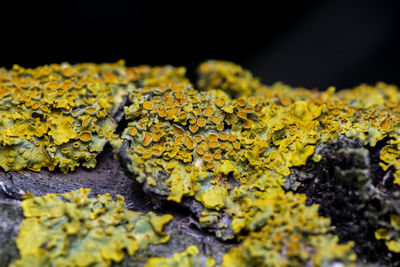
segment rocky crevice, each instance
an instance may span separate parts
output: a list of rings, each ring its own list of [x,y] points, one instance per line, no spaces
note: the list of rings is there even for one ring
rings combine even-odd
[[[308,159],[306,166],[291,168],[291,174],[286,178],[285,189],[307,194],[307,205],[320,204],[319,211],[322,216],[331,218],[333,227],[332,232],[338,235],[342,242],[355,241],[354,249],[357,254],[360,263],[367,263],[389,265],[394,266],[400,264],[400,256],[389,251],[381,240],[375,239],[374,232],[385,223],[389,221],[390,214],[398,214],[400,205],[400,194],[399,187],[393,184],[392,169],[384,172],[379,165],[379,156],[381,148],[386,144],[387,140],[382,140],[374,147],[363,147],[360,140],[352,140],[340,135],[337,140],[318,145],[316,153],[322,156],[318,163]]]

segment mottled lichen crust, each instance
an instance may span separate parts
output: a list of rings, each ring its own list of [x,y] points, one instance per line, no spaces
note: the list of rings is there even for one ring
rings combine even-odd
[[[397,87],[380,82],[373,86],[363,84],[353,89],[343,90],[335,93],[335,87],[330,87],[324,93],[302,89],[294,89],[279,83],[271,87],[262,86],[249,77],[248,81],[241,79],[242,87],[252,88],[253,95],[270,98],[270,102],[266,105],[273,108],[263,112],[268,120],[258,120],[259,124],[265,123],[268,128],[277,129],[280,136],[274,140],[273,145],[268,145],[269,154],[274,154],[274,145],[278,144],[282,148],[282,143],[290,149],[287,154],[294,156],[284,159],[285,166],[281,168],[282,164],[276,166],[275,170],[281,170],[280,174],[286,176],[290,174],[288,167],[304,165],[306,159],[310,157],[317,162],[321,156],[314,153],[315,145],[336,139],[341,134],[349,138],[361,140],[363,145],[373,147],[380,141],[386,138],[390,141],[383,148],[380,154],[381,166],[385,172],[394,167],[394,183],[400,186],[400,148],[399,144],[400,136],[400,95]],[[224,90],[230,91],[236,89],[231,89],[226,81],[232,80],[232,76],[241,77],[249,74],[232,74],[241,71],[237,67],[233,68],[231,63],[219,61],[209,61],[199,66],[202,88],[215,88],[219,85],[224,86]],[[376,233],[376,238],[385,240],[388,249],[396,253],[400,252],[400,242],[396,221],[399,214],[391,214],[390,219],[390,229],[380,228]],[[291,119],[292,114],[297,117],[296,121]],[[292,125],[296,125],[296,129],[290,129]],[[307,144],[298,146],[298,142]],[[272,160],[276,161],[275,155]]]
[[[58,167],[65,173],[73,170],[78,166],[82,165],[88,168],[96,166],[96,156],[108,141],[119,142],[114,132],[117,126],[112,116],[118,120],[120,116],[116,113],[124,103],[124,96],[127,95],[130,87],[154,85],[154,81],[167,84],[177,82],[178,78],[187,82],[184,77],[185,69],[170,66],[156,67],[143,66],[126,68],[122,60],[114,64],[83,64],[71,65],[67,63],[42,66],[34,69],[26,69],[16,65],[10,70],[0,69],[0,166],[6,171],[20,171],[24,169],[39,171],[44,167],[53,170]]]
[[[74,155],[66,144],[78,139],[87,145],[83,148],[96,154],[91,139],[100,135],[99,130],[111,129],[109,138],[120,153],[126,168],[144,185],[146,192],[152,192],[166,199],[191,207],[198,219],[200,226],[213,232],[222,239],[237,239],[241,244],[225,255],[223,265],[244,264],[296,266],[301,265],[331,265],[339,262],[350,266],[356,259],[351,249],[352,243],[338,244],[338,239],[330,233],[330,220],[318,215],[318,205],[305,206],[305,195],[285,191],[283,187],[293,167],[304,165],[308,160],[319,161],[322,156],[315,151],[317,146],[336,139],[341,135],[358,140],[364,145],[372,147],[385,138],[390,140],[380,154],[381,166],[385,171],[395,169],[394,184],[400,184],[399,92],[397,87],[379,83],[375,86],[364,85],[335,93],[333,86],[322,92],[290,87],[279,83],[269,87],[263,85],[246,70],[231,63],[220,61],[209,61],[199,66],[201,92],[192,88],[185,77],[183,68],[142,66],[131,68],[112,66],[122,70],[111,83],[115,90],[106,90],[106,96],[93,93],[96,104],[106,103],[104,118],[99,115],[90,131],[82,130],[83,121],[79,112],[66,100],[59,103],[57,97],[51,98],[50,115],[44,111],[38,115],[35,95],[28,94],[30,104],[15,104],[9,95],[24,92],[25,84],[20,85],[33,74],[18,74],[19,66],[10,71],[0,70],[0,96],[7,109],[30,113],[29,117],[19,117],[18,113],[0,110],[2,126],[7,134],[2,140],[0,166],[7,170],[54,168],[58,166],[64,171],[75,168],[74,162],[64,162],[56,158],[65,155],[63,161]],[[121,90],[129,91],[131,104],[124,109],[128,125],[122,136],[123,146],[114,136],[115,125],[108,128],[109,112],[118,105]],[[399,214],[392,214],[386,223],[377,225],[376,238],[385,240],[388,249],[396,253],[400,252],[399,232]],[[34,77],[39,83],[39,90],[29,84],[29,92],[48,92],[52,75],[46,74],[43,81]],[[99,77],[103,85],[105,77],[97,65],[88,65],[94,67],[94,77]],[[50,72],[63,76],[62,68]],[[90,82],[83,91],[87,93],[92,87]],[[30,151],[33,157],[25,158],[25,151]],[[31,146],[19,141],[27,139]],[[43,134],[36,133],[45,126]],[[12,74],[18,78],[14,82]]]
[[[29,194],[22,204],[23,211],[26,218],[22,223],[16,242],[21,256],[22,257],[10,266],[110,266],[112,262],[121,262],[125,254],[132,255],[137,251],[145,248],[150,244],[166,243],[169,239],[169,235],[163,232],[163,226],[172,219],[171,215],[158,216],[152,212],[145,214],[124,209],[124,198],[117,194],[114,201],[109,194],[100,195],[96,198],[89,198],[90,189],[80,189],[69,193],[59,194],[48,194],[39,198]]]
[[[66,63],[59,65],[54,64],[31,69],[26,69],[16,65],[10,70],[0,69],[0,166],[7,171],[20,171],[24,169],[39,171],[44,167],[53,170],[58,166],[63,172],[71,171],[81,164],[86,167],[94,167],[96,163],[96,154],[102,150],[105,143],[115,137],[114,132],[116,124],[109,114],[121,105],[129,80],[122,61],[115,64],[86,64],[70,65]]]
[[[192,245],[188,247],[185,251],[179,253],[175,253],[172,258],[150,258],[144,267],[176,267],[180,266],[189,267],[210,267],[215,266],[215,262],[212,258],[199,255],[199,251],[197,247]]]
[[[130,67],[127,69],[127,73],[131,78],[134,83],[135,87],[150,87],[163,85],[176,84],[185,84],[187,85],[191,83],[186,76],[186,67],[174,67],[170,65],[163,66],[159,66],[151,67],[147,65],[140,65],[142,66]]]
[[[339,246],[337,238],[328,234],[330,228],[328,219],[318,216],[317,206],[306,207],[304,195],[287,193],[283,189],[284,177],[290,173],[290,167],[303,165],[313,154],[317,144],[337,137],[339,131],[350,132],[359,121],[350,122],[343,128],[340,114],[330,110],[337,109],[335,99],[342,100],[331,89],[323,93],[291,88],[280,84],[267,88],[250,76],[240,81],[244,87],[257,83],[251,91],[255,96],[240,97],[235,93],[232,99],[227,93],[238,92],[227,85],[223,90],[213,90],[214,85],[208,87],[206,77],[202,84],[208,91],[200,92],[188,86],[180,85],[135,88],[130,96],[132,104],[124,110],[129,124],[123,134],[124,143],[122,153],[128,170],[137,176],[138,181],[145,184],[145,188],[178,203],[183,203],[194,200],[202,205],[196,212],[201,226],[210,230],[223,239],[249,240],[240,247],[249,250],[249,262],[261,252],[253,249],[252,241],[268,239],[276,234],[277,241],[261,251],[279,255],[278,261],[287,264],[312,263],[317,265],[338,260],[349,263],[355,260],[355,256],[351,251],[351,243]],[[242,253],[233,253],[226,257],[226,261],[235,261],[234,257]],[[368,141],[368,133],[361,132],[356,136]],[[286,255],[288,250],[293,251],[293,258]],[[288,233],[278,233],[281,228]],[[312,158],[316,161],[320,158],[316,155]],[[378,140],[379,136],[374,135],[374,141]],[[328,250],[322,251],[322,247],[328,247]],[[303,246],[302,250],[294,250]]]
[[[244,69],[240,66],[230,62],[215,60],[209,60],[199,65],[197,70],[199,78],[197,84],[198,88],[203,90],[220,89],[224,90],[233,97],[245,97],[253,94],[264,86],[260,83],[258,78],[253,77],[250,71]]]

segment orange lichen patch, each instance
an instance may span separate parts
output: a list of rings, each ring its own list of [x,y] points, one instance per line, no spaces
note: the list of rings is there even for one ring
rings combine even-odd
[[[219,133],[218,136],[219,139],[224,141],[228,139],[228,137],[227,133],[223,132],[224,133]]]
[[[213,159],[220,160],[222,157],[221,153],[216,152],[217,153],[214,153],[213,157],[215,158]]]
[[[189,121],[190,124],[195,124],[196,122],[196,118],[190,118]]]
[[[143,123],[136,123],[136,125],[135,125],[138,130],[142,131],[146,128],[145,127]]]
[[[185,120],[187,117],[187,113],[185,112],[180,112],[178,115],[178,119],[181,120]]]
[[[159,108],[158,111],[158,115],[163,118],[164,117],[167,115],[167,110],[164,108]]]
[[[199,155],[203,155],[205,152],[206,151],[203,147],[199,146],[196,151]]]
[[[144,101],[143,104],[143,108],[147,110],[153,110],[154,106],[154,104],[152,102],[148,101]]]
[[[132,136],[136,136],[137,132],[137,129],[133,127],[130,127],[129,130],[129,134]]]
[[[90,107],[86,109],[86,112],[90,114],[91,115],[95,114],[96,113],[98,109],[94,107]]]
[[[223,131],[224,129],[224,125],[225,124],[221,123],[217,125],[216,129],[219,131]]]
[[[282,105],[287,106],[291,104],[292,102],[292,100],[288,98],[285,98],[281,100]]]
[[[183,142],[186,147],[190,150],[193,150],[195,145],[195,143],[192,138],[188,135],[186,135],[184,136],[184,140]]]
[[[220,147],[219,146],[219,142],[217,141],[210,141],[209,143],[209,147],[213,149],[216,148]]]
[[[10,95],[10,90],[9,90],[6,88],[1,88],[0,91],[0,99],[9,95]]]
[[[157,103],[161,102],[161,98],[159,97],[153,97],[152,100],[152,102]]]
[[[153,140],[153,135],[151,133],[145,132],[143,136],[143,138],[142,142],[143,146],[148,146]]]
[[[206,164],[206,168],[209,169],[213,169],[215,165],[215,163],[213,162],[209,162]]]
[[[236,150],[240,149],[241,145],[240,142],[236,141],[235,141],[231,144],[233,144],[233,146]]]
[[[224,142],[222,143],[220,143],[219,147],[221,148],[219,149],[225,150],[229,149],[228,148],[227,144]]]
[[[386,129],[388,128],[390,124],[390,120],[389,119],[385,119],[380,123],[380,127],[385,130]]]
[[[200,143],[203,139],[201,135],[196,135],[195,134],[194,139],[196,142],[196,143]]]
[[[137,147],[135,150],[135,152],[139,154],[139,155],[143,155],[143,154],[145,151],[146,150],[142,147]]]
[[[157,142],[160,141],[161,137],[161,135],[157,133],[152,133],[153,138],[153,142]]]
[[[203,160],[207,162],[211,161],[213,158],[212,154],[211,154],[207,152],[207,154],[206,152],[203,156]]]
[[[196,133],[198,129],[198,125],[197,124],[193,124],[189,126],[189,128],[192,133]]]
[[[244,111],[240,111],[238,112],[237,113],[237,117],[242,119],[245,120],[247,119],[247,113],[243,112]]]
[[[248,106],[247,106],[242,110],[246,113],[254,113],[255,111],[254,107]]]
[[[89,132],[82,132],[79,137],[80,140],[84,142],[87,142],[91,140],[92,138],[92,134]]]
[[[204,109],[203,114],[204,116],[208,116],[207,117],[212,115],[214,111],[215,110],[211,107],[208,107]]]
[[[237,100],[237,104],[238,103],[240,107],[244,107],[246,104],[246,100],[242,98],[241,98]]]
[[[152,150],[145,150],[144,154],[142,156],[143,159],[148,159],[152,157],[153,155]]]
[[[172,108],[167,111],[167,115],[166,118],[168,119],[172,119],[176,117],[177,117],[178,114],[180,110],[180,108]]]
[[[252,127],[253,123],[253,121],[251,120],[246,120],[243,125],[244,128],[246,129],[250,129]]]
[[[152,156],[159,157],[162,155],[162,150],[158,148],[153,148],[151,149],[152,155]]]
[[[202,118],[200,119],[198,119],[197,122],[198,127],[204,127],[206,124],[206,120]]]
[[[215,103],[218,107],[223,107],[225,103],[226,102],[222,99],[217,99],[216,98]]]
[[[252,106],[254,107],[255,106],[258,104],[258,98],[256,97],[249,97],[248,99],[248,103]]]
[[[198,115],[198,116],[202,114],[201,109],[197,108],[196,108],[192,110],[194,111],[193,112],[197,115]],[[193,100],[192,101],[193,103]]]
[[[211,120],[212,122],[218,125],[219,124],[221,123],[221,119],[219,117],[213,116],[212,115]]]
[[[183,128],[174,124],[172,125],[173,133],[177,136],[181,136],[185,133],[184,132]]]
[[[218,141],[218,136],[215,134],[210,134],[209,136],[208,134],[208,139],[211,141]]]
[[[231,134],[231,135],[228,136],[228,141],[232,142],[236,140],[236,136]]]

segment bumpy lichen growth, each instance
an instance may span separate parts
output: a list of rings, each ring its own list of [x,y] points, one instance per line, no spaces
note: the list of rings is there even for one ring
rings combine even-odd
[[[239,246],[231,249],[228,253],[224,255],[222,266],[304,266],[308,265],[313,266],[329,266],[336,261],[341,261],[350,267],[357,257],[352,251],[353,241],[343,245],[338,245],[338,237],[329,234],[330,228],[330,220],[318,216],[317,206],[307,207],[304,205],[305,199],[304,195],[294,195],[290,193],[279,197],[273,194],[265,195],[264,199],[258,200],[258,211],[255,207],[251,210],[255,217],[239,222],[246,226],[249,233],[246,237],[241,238],[242,242]]]
[[[252,95],[256,91],[260,90],[264,86],[260,83],[258,78],[254,78],[250,71],[244,69],[240,66],[233,63],[217,60],[210,60],[203,63],[198,67],[198,71],[199,79],[197,83],[198,87],[205,90],[216,89],[221,89],[227,91],[231,96],[236,97],[244,97]]]
[[[16,65],[10,70],[0,69],[0,166],[7,171],[19,171],[25,169],[39,171],[44,167],[53,170],[57,166],[64,172],[74,169],[81,164],[87,167],[93,167],[96,163],[96,155],[108,140],[115,138],[114,131],[116,124],[109,114],[121,104],[125,88],[129,81],[122,61],[115,64],[86,64],[70,65],[66,63],[59,65],[54,64],[33,69],[26,69]]]
[[[127,73],[130,77],[132,82],[134,82],[135,87],[149,87],[162,85],[177,84],[188,84],[190,83],[188,79],[185,75],[187,70],[183,67],[174,67],[169,65],[163,66],[159,66],[151,67],[147,65],[142,65],[135,67],[130,67],[127,69]]]
[[[215,265],[215,261],[212,258],[199,255],[199,251],[197,247],[192,245],[188,247],[185,251],[179,253],[175,253],[172,258],[150,258],[144,267],[162,267],[166,266],[171,267],[176,267],[180,266],[185,267],[200,267],[202,266],[207,267],[211,267]]]
[[[254,79],[240,74],[242,87],[249,89],[254,96],[238,97],[238,90],[231,88],[229,84],[221,88],[228,92],[236,92],[233,100],[225,91],[209,89],[218,86],[207,84],[207,79],[213,84],[215,77],[203,78],[202,83],[207,92],[200,92],[190,87],[180,85],[160,86],[152,88],[135,88],[130,96],[133,105],[125,109],[126,118],[130,121],[123,135],[125,145],[121,153],[130,160],[127,167],[149,190],[163,195],[162,188],[167,188],[167,199],[179,203],[192,198],[202,204],[202,209],[196,211],[201,226],[210,229],[223,239],[241,238],[255,242],[257,232],[261,240],[267,239],[280,225],[288,229],[287,237],[282,233],[282,239],[268,249],[281,257],[281,261],[290,264],[311,262],[318,265],[328,261],[340,260],[348,263],[356,260],[351,251],[351,244],[339,245],[337,239],[327,233],[330,229],[328,220],[318,216],[316,206],[306,207],[303,195],[286,193],[282,188],[284,177],[290,174],[290,167],[304,165],[308,158],[320,159],[313,153],[317,144],[336,138],[341,132],[361,138],[372,145],[385,136],[377,134],[378,130],[365,133],[366,119],[352,116],[354,107],[344,104],[346,93],[334,95],[334,89],[329,89],[324,93],[292,88],[279,84],[267,88]],[[293,252],[293,258],[284,256],[290,245],[305,247],[302,252]],[[307,224],[307,220],[298,221],[288,214],[310,215],[306,218],[314,218],[315,222]],[[214,62],[206,68],[200,67],[203,72],[211,71],[222,62]],[[356,111],[372,116],[375,110],[360,109]],[[247,248],[255,255],[259,253],[244,244],[243,249]],[[296,242],[289,242],[291,235],[297,236]],[[315,225],[322,226],[316,233],[312,231]],[[322,243],[331,249],[322,251]],[[229,71],[230,65],[221,68]],[[342,125],[347,117],[348,125]]]
[[[114,140],[113,127],[105,127],[102,123],[100,129],[108,129],[114,146],[119,152],[125,166],[145,186],[145,190],[189,207],[198,218],[201,227],[208,229],[223,239],[235,239],[242,242],[224,257],[224,264],[296,265],[303,264],[324,265],[339,262],[351,265],[356,260],[351,248],[353,243],[339,244],[337,238],[329,233],[331,229],[329,220],[318,215],[318,205],[305,206],[305,195],[287,192],[282,188],[293,167],[305,165],[307,160],[320,161],[322,156],[314,152],[317,146],[336,139],[341,135],[362,141],[363,145],[373,147],[380,141],[386,139],[390,140],[381,153],[381,165],[385,171],[394,166],[394,184],[400,184],[400,125],[399,93],[397,87],[380,83],[375,86],[362,85],[355,88],[338,92],[332,86],[323,92],[291,87],[278,83],[272,86],[264,86],[248,71],[232,63],[220,61],[208,61],[199,66],[199,91],[193,88],[185,77],[184,68],[142,66],[131,68],[121,68],[121,75],[111,83],[115,90],[107,96],[108,106],[103,111],[106,119],[122,94],[114,92],[129,91],[131,104],[123,108],[128,124],[122,135],[123,143]],[[48,123],[46,130],[42,135],[29,132],[27,127],[21,128],[24,135],[15,139],[11,133],[3,141],[3,164],[10,170],[30,169],[37,170],[44,166],[52,169],[57,165],[65,171],[74,168],[74,162],[63,165],[50,151],[61,149],[62,154],[72,156],[65,146],[79,137],[80,141],[89,143],[84,149],[91,151],[92,139],[99,135],[96,120],[91,131],[77,127],[72,104],[70,110],[58,106],[55,99],[52,103],[50,114],[60,112],[60,120],[49,120],[33,114],[23,120]],[[14,166],[16,151],[23,154],[26,149],[15,148],[20,140],[29,136],[44,139],[42,146],[39,141],[37,150],[30,150],[38,161],[18,163],[19,169]],[[390,250],[397,252],[397,234],[385,235],[388,227],[377,229],[376,238],[385,240]],[[8,85],[13,72],[0,71],[0,81],[6,80],[7,88],[25,88]],[[14,122],[1,118],[2,126],[15,132]],[[0,97],[7,97],[11,89],[6,90]],[[104,104],[104,95],[95,100]],[[11,103],[7,109],[18,107]],[[4,115],[17,113],[8,111]],[[102,72],[97,67],[95,73]],[[10,138],[13,142],[5,143]],[[27,79],[21,74],[21,79]]]
[[[0,69],[0,166],[6,171],[20,171],[24,169],[39,171],[44,167],[53,170],[58,166],[65,173],[81,165],[90,168],[96,165],[96,156],[108,141],[118,142],[114,133],[116,124],[111,116],[121,105],[130,87],[143,86],[158,84],[167,84],[179,82],[189,83],[184,77],[185,69],[170,66],[156,67],[143,66],[126,68],[123,61],[113,64],[83,64],[71,65],[67,63],[47,65],[33,69],[26,69],[16,65],[10,70]]]
[[[50,194],[39,197],[30,196],[22,202],[23,213],[26,218],[23,222],[16,242],[21,256],[12,266],[110,266],[112,262],[119,262],[124,258],[125,254],[132,255],[137,251],[145,248],[150,244],[166,243],[169,239],[169,235],[163,232],[163,226],[172,219],[171,215],[158,216],[151,212],[147,214],[131,211],[124,208],[124,198],[118,194],[114,199],[108,194],[100,195],[96,198],[89,198],[90,189],[80,189],[69,193],[59,194]]]

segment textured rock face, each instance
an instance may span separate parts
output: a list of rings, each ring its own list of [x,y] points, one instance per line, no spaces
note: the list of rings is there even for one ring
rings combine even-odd
[[[8,199],[4,196],[0,196],[0,236],[2,245],[0,249],[0,266],[6,266],[15,260],[19,257],[18,249],[15,243],[18,233],[20,224],[24,218],[23,216],[21,207],[19,205],[18,201]]]
[[[0,126],[5,129],[0,135],[0,166],[6,171],[0,172],[1,208],[6,216],[0,228],[11,248],[0,250],[5,265],[14,262],[15,266],[77,263],[77,259],[85,255],[83,263],[104,266],[164,266],[168,265],[197,266],[237,266],[250,265],[273,266],[335,266],[339,264],[351,266],[357,263],[398,264],[400,249],[399,185],[400,96],[397,87],[379,83],[375,86],[362,85],[356,88],[337,92],[332,88],[322,92],[290,87],[279,83],[266,87],[248,71],[232,63],[220,61],[208,61],[199,66],[198,91],[185,76],[185,68],[143,66],[128,68],[121,62],[114,64],[53,65],[28,70],[17,66],[10,70],[0,69]],[[15,101],[9,97],[14,94],[18,96]]]
[[[399,214],[400,193],[393,183],[392,171],[384,172],[378,164],[380,150],[384,143],[379,144],[374,148],[363,147],[360,140],[352,140],[343,136],[339,136],[338,140],[328,142],[317,147],[316,152],[322,159],[318,162],[309,161],[305,166],[293,168],[285,183],[285,189],[307,194],[307,203],[318,203],[320,206],[319,210],[322,215],[332,218],[333,231],[344,241],[349,240],[355,240],[355,250],[359,256],[359,260],[376,263],[398,265],[400,261],[399,254],[387,250],[384,241],[376,238],[379,233],[378,229],[389,229],[396,230],[391,224],[389,218],[395,214]],[[379,230],[385,233],[386,230]]]

